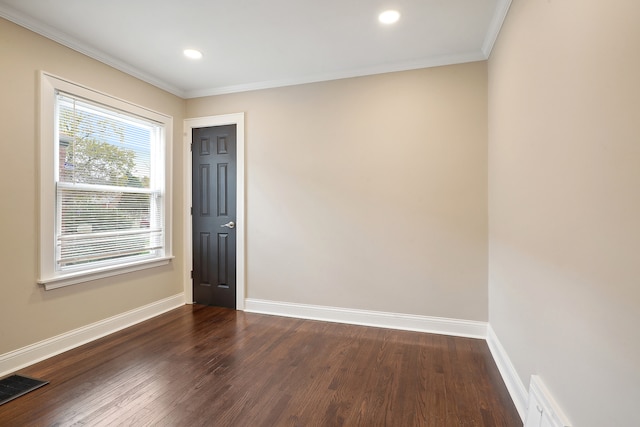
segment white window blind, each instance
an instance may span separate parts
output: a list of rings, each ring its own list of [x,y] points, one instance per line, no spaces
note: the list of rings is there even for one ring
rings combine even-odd
[[[162,256],[164,252],[165,232],[164,215],[164,171],[163,126],[158,123],[82,99],[71,94],[56,91],[57,160],[55,189],[56,207],[56,237],[55,264],[58,271],[72,271]]]

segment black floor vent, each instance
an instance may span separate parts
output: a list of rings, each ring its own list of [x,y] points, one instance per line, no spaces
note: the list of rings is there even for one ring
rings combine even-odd
[[[19,375],[12,375],[0,380],[0,405],[1,405],[23,395],[49,383],[46,381],[40,380]]]

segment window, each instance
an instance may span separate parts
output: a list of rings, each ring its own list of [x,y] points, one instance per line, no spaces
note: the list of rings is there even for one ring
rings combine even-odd
[[[41,74],[40,276],[39,283],[50,289],[140,269],[166,264],[171,257],[169,206],[169,141],[172,125],[171,118],[47,74]]]

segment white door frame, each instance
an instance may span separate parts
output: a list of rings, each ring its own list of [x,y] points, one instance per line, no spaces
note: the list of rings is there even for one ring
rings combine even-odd
[[[244,124],[244,113],[235,113],[222,115],[193,118],[184,120],[184,135],[185,139],[184,154],[184,189],[185,199],[183,228],[185,236],[183,253],[184,257],[184,267],[185,275],[183,280],[184,286],[185,304],[193,304],[193,281],[191,277],[192,263],[192,217],[191,213],[192,201],[192,157],[191,152],[192,134],[193,128],[200,128],[236,124],[237,152],[236,162],[237,166],[236,229],[236,308],[244,311],[245,303],[245,233],[246,229],[245,220],[245,147]]]

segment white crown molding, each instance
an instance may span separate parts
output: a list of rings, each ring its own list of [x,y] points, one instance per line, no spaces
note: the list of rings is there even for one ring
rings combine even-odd
[[[180,89],[113,57],[93,48],[78,40],[24,14],[17,11],[13,8],[4,4],[0,4],[0,16],[6,19],[58,43],[105,64],[159,88],[182,98],[185,98],[185,92]]]
[[[178,294],[120,314],[53,337],[4,354],[0,355],[0,378],[25,367],[100,338],[184,305],[184,293]]]
[[[183,90],[105,53],[89,46],[81,41],[55,29],[18,11],[7,5],[0,4],[0,16],[56,42],[168,92],[185,99],[241,92],[289,86],[379,74],[479,61],[488,59],[510,6],[512,0],[498,0],[492,20],[484,40],[481,50],[452,55],[433,56],[422,60],[368,67],[354,70],[347,70],[300,77],[254,82],[243,84],[215,87],[199,90]]]
[[[486,56],[480,51],[461,54],[436,56],[417,61],[389,64],[365,68],[291,78],[274,80],[219,87],[213,87],[208,89],[187,91],[185,94],[186,99],[250,91],[275,88],[342,79],[418,69],[480,61],[487,60]]]
[[[487,60],[490,56],[493,48],[506,17],[511,4],[512,0],[498,0],[494,13],[482,46],[482,52]]]
[[[482,339],[486,338],[487,323],[485,322],[393,313],[302,304],[254,299],[245,299],[245,311],[256,313],[323,321],[413,331],[465,337]]]
[[[490,324],[487,329],[487,342],[488,346],[509,393],[523,422],[524,422],[527,411],[528,393],[509,357]]]

